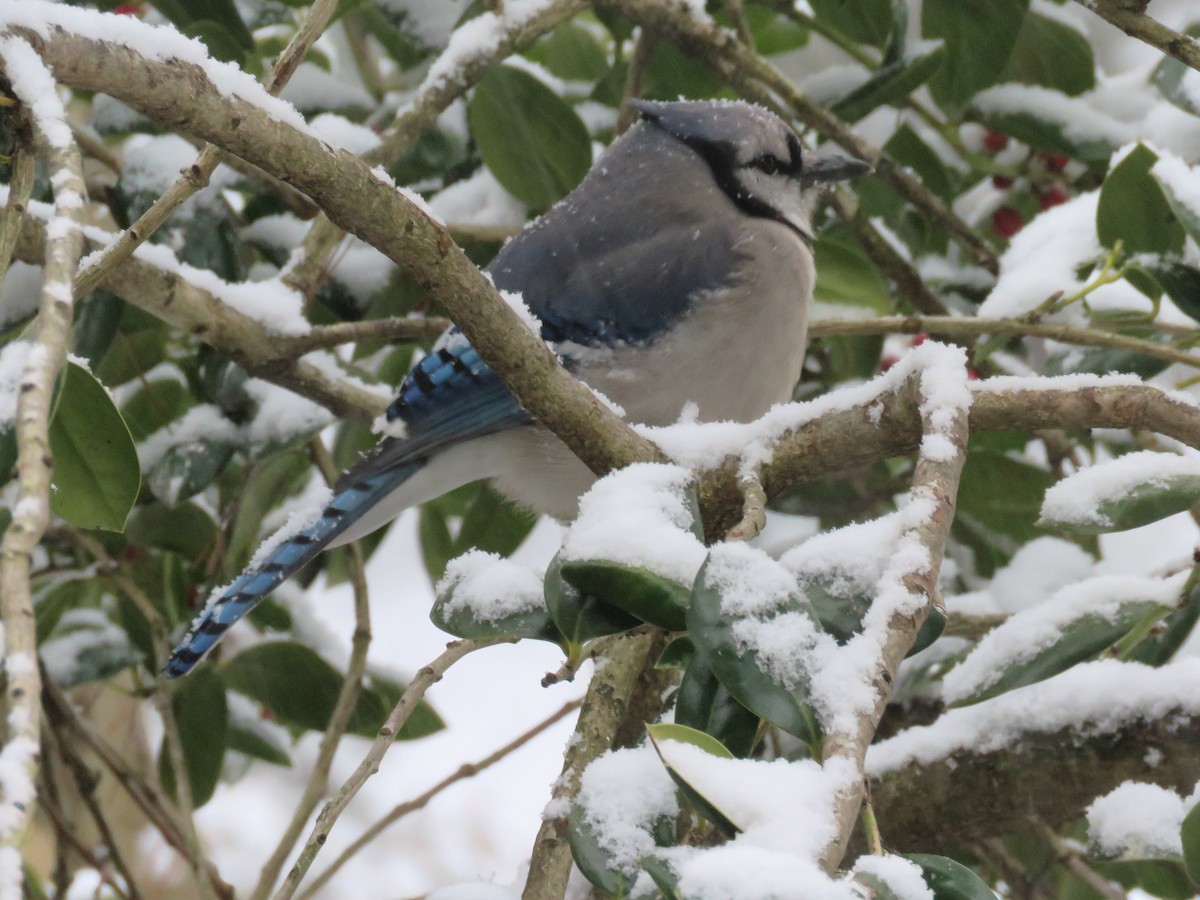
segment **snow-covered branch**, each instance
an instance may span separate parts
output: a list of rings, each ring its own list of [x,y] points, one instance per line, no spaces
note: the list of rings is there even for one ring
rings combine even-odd
[[[1187,796],[1200,776],[1200,764],[1193,749],[1200,734],[1200,666],[1193,657],[1159,668],[1108,660],[1078,666],[1054,678],[969,706],[944,712],[934,724],[908,729],[869,749],[866,765],[885,842],[899,852],[920,852],[950,845],[962,846],[1017,830],[1034,814],[1053,826],[1078,818],[1093,799],[1131,779],[1172,787]]]
[[[637,435],[585,387],[568,375],[550,349],[519,320],[483,273],[472,264],[446,231],[385,176],[345,150],[330,150],[290,108],[264,92],[255,81],[198,53],[196,45],[170,33],[130,23],[116,34],[102,16],[33,1],[0,14],[0,22],[28,37],[66,85],[110,94],[167,127],[201,137],[291,183],[312,197],[334,222],[383,252],[443,304],[482,356],[529,411],[550,428],[590,467],[600,473],[633,461],[658,458],[654,445]],[[107,41],[75,33],[75,29],[111,35]]]
[[[1145,2],[1140,5],[1115,2],[1111,0],[1075,0],[1080,4],[1130,36],[1151,45],[1195,70],[1200,71],[1200,41],[1172,29],[1144,13]]]
[[[0,619],[3,625],[5,690],[8,702],[4,745],[0,752],[0,896],[13,899],[22,895],[23,873],[21,846],[34,811],[41,732],[41,682],[36,659],[36,639],[30,580],[31,558],[49,522],[51,486],[50,420],[54,388],[68,351],[72,323],[73,283],[82,243],[81,222],[86,196],[79,153],[73,140],[53,78],[33,49],[22,39],[9,36],[0,41],[0,58],[14,93],[30,117],[35,142],[47,165],[54,194],[54,214],[48,226],[45,273],[36,333],[27,354],[19,387],[16,422],[18,492],[10,523],[0,543]]]

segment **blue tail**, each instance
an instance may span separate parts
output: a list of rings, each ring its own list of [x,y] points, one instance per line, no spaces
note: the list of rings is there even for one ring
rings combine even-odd
[[[163,668],[163,673],[170,678],[177,678],[187,673],[217,642],[226,630],[245,615],[289,577],[300,569],[376,504],[419,470],[424,464],[422,460],[412,460],[356,479],[350,484],[341,483],[319,519],[272,550],[262,562],[242,573],[205,611],[175,648]]]

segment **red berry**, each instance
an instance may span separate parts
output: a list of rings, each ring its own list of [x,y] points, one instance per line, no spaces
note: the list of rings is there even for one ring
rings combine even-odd
[[[967,366],[967,376],[968,380],[979,380],[980,378],[979,372],[973,367]]]
[[[984,133],[983,144],[986,149],[992,152],[998,152],[1004,150],[1008,144],[1008,137],[1001,133],[990,130]]]
[[[1053,207],[1067,202],[1070,198],[1065,189],[1060,185],[1054,185],[1038,195],[1040,210],[1046,210]]]
[[[1068,157],[1063,154],[1048,154],[1044,157],[1048,169],[1052,172],[1058,173],[1063,171],[1068,162]]]
[[[889,354],[881,358],[881,359],[878,365],[878,372],[882,373],[886,372],[900,361],[898,356]]]
[[[992,214],[992,225],[998,236],[1006,239],[1010,238],[1020,231],[1024,224],[1024,219],[1019,211],[1009,206],[1002,206]]]
[[[142,12],[141,4],[122,4],[113,8],[112,13],[122,15],[140,16]]]
[[[911,346],[915,347],[921,345],[928,340],[929,336],[928,333],[921,333],[915,334],[911,341]]]
[[[1006,190],[1012,187],[1014,183],[1013,178],[1002,175],[993,175],[992,180],[993,186],[998,189]]]

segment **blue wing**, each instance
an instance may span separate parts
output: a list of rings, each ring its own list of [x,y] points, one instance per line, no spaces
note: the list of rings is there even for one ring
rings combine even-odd
[[[163,670],[172,679],[187,673],[217,642],[224,632],[376,505],[421,469],[430,455],[441,447],[533,421],[457,330],[452,328],[435,346],[434,350],[409,371],[386,415],[389,421],[402,421],[408,434],[404,437],[388,437],[339,479],[333,498],[316,521],[272,550],[260,564],[246,570],[211,603],[174,649]]]

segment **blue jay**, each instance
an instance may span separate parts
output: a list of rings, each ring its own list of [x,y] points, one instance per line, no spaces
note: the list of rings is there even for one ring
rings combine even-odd
[[[800,140],[782,120],[764,109],[741,102],[634,102],[642,118],[605,152],[578,188],[501,249],[487,269],[498,289],[520,293],[570,372],[620,405],[631,422],[665,426],[677,421],[686,404],[695,404],[700,421],[750,421],[789,398],[800,376],[814,276],[811,216],[817,187],[866,172],[870,166],[842,156],[802,160]],[[489,477],[513,500],[566,520],[595,477],[552,433],[534,422],[456,328],[451,328],[409,372],[386,413],[385,438],[336,484],[332,500],[316,522],[283,542],[221,592],[173,652],[163,671],[172,678],[188,672],[232,624],[323,549],[355,540],[384,525],[402,511],[471,481]]]

